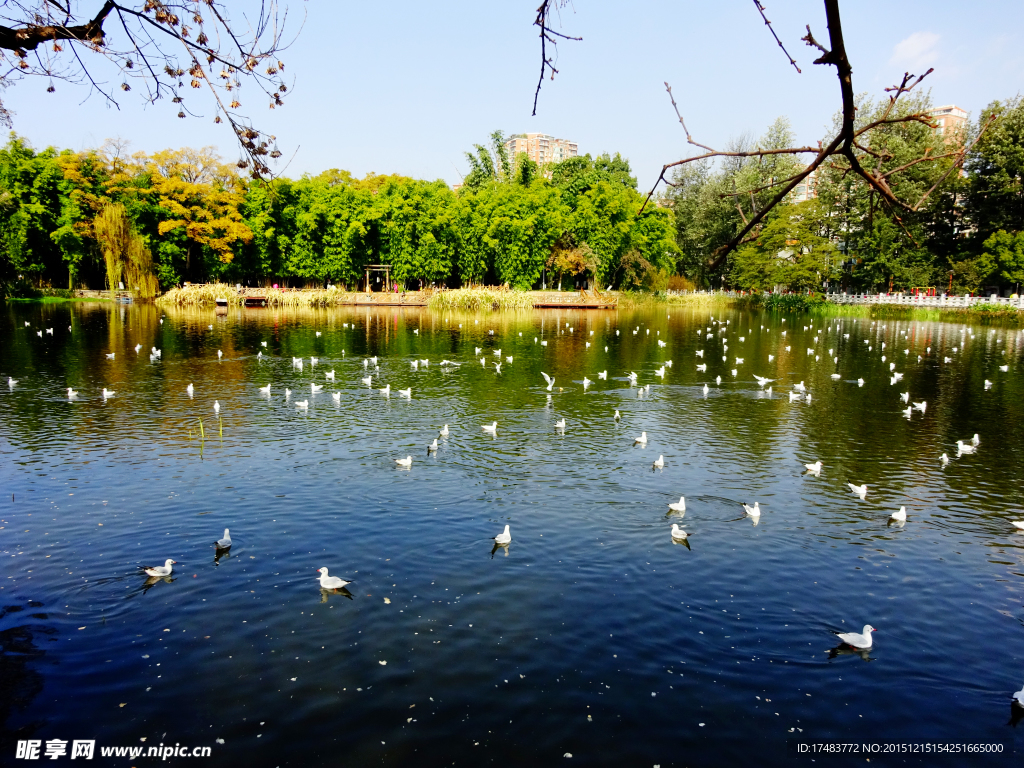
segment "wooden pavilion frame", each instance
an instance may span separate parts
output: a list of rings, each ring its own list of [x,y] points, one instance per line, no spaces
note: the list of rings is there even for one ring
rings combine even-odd
[[[371,272],[376,273],[385,272],[385,291],[389,291],[391,286],[390,277],[390,265],[367,265],[365,268],[365,292],[369,293],[372,292],[370,278]]]

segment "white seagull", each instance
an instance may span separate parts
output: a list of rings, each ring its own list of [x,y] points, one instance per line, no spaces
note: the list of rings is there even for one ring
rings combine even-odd
[[[752,507],[745,504],[742,505],[744,509],[746,514],[752,517],[759,517],[761,513],[759,506],[759,502],[755,502]]]
[[[78,391],[76,391],[69,387],[68,389],[67,387],[67,393],[68,399],[73,399],[78,396]]]
[[[673,511],[682,513],[686,511],[685,497],[681,496],[678,502],[668,504],[668,507]]]
[[[558,430],[565,430],[566,426],[566,421],[564,417],[555,423],[555,428]]]
[[[847,483],[852,492],[857,495],[863,500],[866,496],[868,486],[865,484],[859,486],[851,483]]]
[[[872,646],[872,638],[871,633],[876,631],[872,626],[865,624],[861,633],[835,633],[842,642],[852,647],[860,649],[870,649]]]
[[[225,527],[223,537],[216,542],[216,547],[219,549],[229,549],[232,545],[232,540],[229,534],[229,529]]]
[[[547,383],[548,385],[546,390],[551,391],[555,380],[554,378],[543,372],[542,371],[542,375]]]
[[[403,459],[396,459],[395,462],[398,466],[405,468],[410,468],[412,463],[412,459],[411,455]]]
[[[385,397],[389,397],[390,393],[390,384],[388,384],[385,388],[379,389],[379,392],[385,396]]]
[[[152,577],[165,577],[170,575],[172,571],[172,565],[177,563],[171,559],[166,559],[164,566],[146,567],[142,570],[148,575]]]
[[[677,540],[681,541],[686,539],[688,535],[683,529],[679,528],[678,524],[674,523],[673,522],[671,530],[671,537],[673,540]]]
[[[647,435],[645,431],[640,434],[642,435],[634,439],[634,444],[646,445],[647,441]]]
[[[509,544],[511,542],[510,525],[506,524],[503,532],[494,537],[493,538],[496,544],[502,546]]]
[[[653,462],[653,468],[658,469],[664,468],[665,464],[664,460],[663,455],[659,455],[658,459]]]
[[[813,463],[807,463],[804,465],[808,473],[812,473],[817,476],[820,475],[821,470],[823,465],[821,461],[819,460]]]
[[[317,569],[320,574],[319,580],[321,587],[325,589],[338,589],[343,588],[353,582],[336,577],[332,577],[328,575],[328,568],[324,567]]]
[[[321,392],[323,389],[323,385],[318,385],[314,383],[311,383],[311,394],[315,394]]]
[[[428,452],[436,452],[438,449],[438,442],[436,437],[432,443],[428,444],[427,449],[428,447]]]
[[[481,428],[484,431],[496,435],[497,421],[495,421],[490,425],[482,425]]]
[[[260,393],[264,394],[269,396],[271,393],[271,384],[269,384],[264,387],[260,387],[259,389]]]
[[[447,424],[446,424],[440,429],[439,434],[441,436],[448,436],[449,434],[449,429]]]
[[[108,389],[104,387],[102,390],[102,396],[105,400],[115,396],[117,392]]]
[[[895,512],[893,512],[890,516],[891,519],[898,522],[906,522],[907,518],[905,506],[901,506],[899,510]]]

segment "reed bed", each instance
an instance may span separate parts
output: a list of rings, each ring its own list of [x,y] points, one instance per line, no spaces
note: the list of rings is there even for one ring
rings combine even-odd
[[[428,301],[428,307],[434,311],[476,311],[501,310],[525,310],[533,308],[533,298],[529,292],[486,288],[470,288],[435,292]]]
[[[736,297],[718,293],[704,292],[700,293],[669,294],[667,295],[666,300],[669,304],[686,306],[701,307],[732,304],[736,301]]]
[[[173,288],[157,299],[158,302],[181,307],[214,305],[218,299],[226,299],[229,306],[242,306],[247,297],[264,297],[268,307],[325,307],[337,305],[348,294],[345,290],[337,286],[327,289],[286,290],[270,288],[247,288],[240,291],[231,285],[223,283],[201,284]]]

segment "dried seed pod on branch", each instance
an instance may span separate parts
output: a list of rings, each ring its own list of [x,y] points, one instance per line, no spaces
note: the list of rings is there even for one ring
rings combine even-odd
[[[273,142],[273,137],[256,130],[248,117],[239,113],[239,99],[225,97],[225,93],[239,89],[245,81],[267,94],[273,108],[282,104],[281,94],[287,91],[280,57],[289,44],[282,38],[288,13],[273,0],[252,1],[256,11],[239,24],[232,20],[224,3],[213,0],[138,0],[134,2],[70,0],[5,0],[0,3],[0,59],[7,67],[0,80],[3,87],[29,76],[44,76],[52,93],[54,79],[84,86],[118,108],[117,91],[132,92],[132,83],[147,102],[154,103],[165,97],[178,106],[174,112],[180,117],[197,114],[182,102],[191,88],[209,92],[215,106],[215,122],[227,121],[239,139],[243,155],[251,161],[253,177],[269,176],[270,170],[255,151],[241,142],[241,136],[252,132]],[[10,116],[0,105],[0,122],[10,126]]]

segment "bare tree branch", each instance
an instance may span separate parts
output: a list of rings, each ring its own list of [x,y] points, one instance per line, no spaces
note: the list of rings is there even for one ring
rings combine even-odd
[[[541,69],[535,93],[532,116],[536,116],[539,95],[546,72],[550,69],[552,81],[558,71],[554,64],[553,56],[549,56],[546,48],[549,42],[557,53],[557,38],[575,41],[581,41],[583,37],[575,37],[563,34],[551,29],[549,25],[549,17],[554,3],[559,0],[543,0],[542,4],[537,10],[534,25],[540,28],[539,34],[541,41]],[[566,0],[559,1],[564,4]]]
[[[786,56],[792,66],[796,69],[797,73],[802,73],[794,58],[789,53],[779,38],[767,17],[765,12],[766,10],[759,0],[753,0],[755,5],[766,25],[768,27],[780,48]]]

